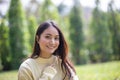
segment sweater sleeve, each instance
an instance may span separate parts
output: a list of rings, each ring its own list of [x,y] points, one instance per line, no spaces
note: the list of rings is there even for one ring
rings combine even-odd
[[[52,80],[56,74],[57,73],[56,69],[55,69],[51,66],[49,66],[44,69],[46,70],[44,70],[42,75],[39,80]]]
[[[73,80],[79,80],[78,76],[76,75],[74,75]]]
[[[23,66],[22,65],[19,69],[18,74],[18,80],[33,80],[32,74],[30,70],[27,68]]]

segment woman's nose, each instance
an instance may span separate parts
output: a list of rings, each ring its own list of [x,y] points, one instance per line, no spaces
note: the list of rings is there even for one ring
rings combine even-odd
[[[55,39],[51,39],[51,44],[55,44]]]

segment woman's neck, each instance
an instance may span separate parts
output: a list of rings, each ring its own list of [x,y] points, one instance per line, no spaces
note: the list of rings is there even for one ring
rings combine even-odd
[[[46,59],[51,57],[53,55],[46,55],[40,54],[41,59],[42,58],[45,58]]]

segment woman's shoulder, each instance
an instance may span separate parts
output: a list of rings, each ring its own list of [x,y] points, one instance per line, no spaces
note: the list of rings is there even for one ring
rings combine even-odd
[[[21,63],[20,67],[28,67],[34,64],[35,62],[35,60],[31,58],[29,58],[27,59]]]

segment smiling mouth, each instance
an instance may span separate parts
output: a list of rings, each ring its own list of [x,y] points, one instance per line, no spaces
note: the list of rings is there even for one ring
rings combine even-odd
[[[55,47],[53,46],[46,46],[50,49],[55,49]]]

